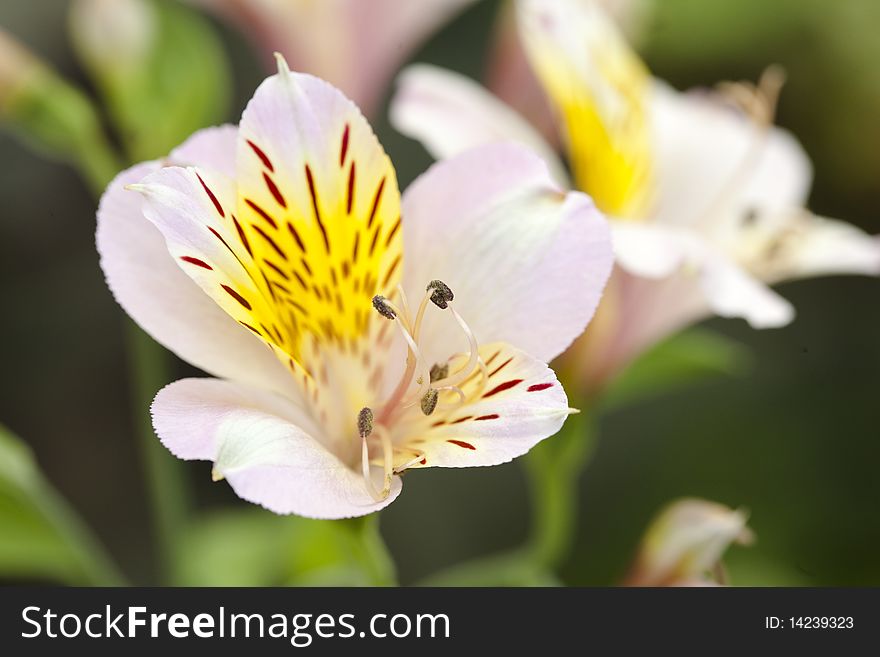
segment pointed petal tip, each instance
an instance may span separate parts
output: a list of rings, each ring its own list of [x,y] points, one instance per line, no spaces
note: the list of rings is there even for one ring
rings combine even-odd
[[[211,471],[211,478],[212,482],[217,482],[221,481],[226,477],[214,466]]]
[[[277,64],[279,76],[285,79],[289,78],[291,72],[288,64],[283,54],[277,51],[276,50],[273,54]]]

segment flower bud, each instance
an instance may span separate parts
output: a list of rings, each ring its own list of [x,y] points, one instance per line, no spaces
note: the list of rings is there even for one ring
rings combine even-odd
[[[720,566],[722,554],[731,543],[750,544],[754,536],[746,526],[747,515],[744,511],[731,509],[723,505],[698,499],[682,499],[667,506],[654,520],[644,535],[641,547],[633,567],[626,581],[630,586],[677,586],[723,584],[714,574]]]
[[[70,29],[74,47],[86,66],[100,77],[131,74],[141,69],[145,60],[150,54],[156,31],[156,17],[152,6],[145,0],[73,0],[70,13]]]

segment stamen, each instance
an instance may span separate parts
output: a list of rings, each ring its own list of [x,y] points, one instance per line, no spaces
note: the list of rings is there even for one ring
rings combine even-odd
[[[434,411],[437,406],[439,395],[438,390],[431,388],[421,399],[420,405],[422,412],[425,416],[430,416]]]
[[[362,439],[364,439],[370,436],[374,427],[374,416],[372,410],[367,407],[363,407],[359,413],[358,416],[357,424],[359,435]]]
[[[456,393],[459,398],[457,401],[450,403],[440,403],[438,407],[442,410],[446,411],[449,410],[453,410],[461,407],[467,401],[467,396],[461,388],[457,386],[446,386],[437,390],[439,391],[447,391]]]
[[[478,344],[474,335],[465,321],[453,307],[449,306],[450,311],[458,324],[467,337],[469,344],[469,357],[465,365],[454,374],[435,382],[435,387],[455,386],[465,381],[477,365],[479,357],[479,349]]]
[[[386,499],[390,493],[393,476],[393,447],[390,435],[387,429],[383,425],[378,425],[376,430],[380,438],[383,450],[383,460],[384,482],[383,488],[381,492],[381,500]]]
[[[375,295],[372,300],[373,307],[384,317],[390,320],[393,320],[397,318],[397,311],[388,299],[380,295]]]
[[[448,364],[443,364],[435,363],[430,370],[430,380],[432,383],[447,377],[449,372],[449,368]]]
[[[362,440],[362,474],[368,491],[377,503],[385,499],[375,487],[372,480],[370,471],[369,450],[365,436]]]
[[[454,299],[454,295],[451,289],[446,284],[439,280],[432,280],[425,290],[431,293],[430,300],[440,308],[445,310],[448,306],[448,303]]]
[[[412,450],[417,452],[417,456],[409,461],[398,467],[394,469],[394,474],[399,474],[416,464],[420,462],[425,459],[425,452],[418,450]]]

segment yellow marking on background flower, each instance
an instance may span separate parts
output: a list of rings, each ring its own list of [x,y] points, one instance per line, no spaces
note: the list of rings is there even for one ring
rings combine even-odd
[[[651,79],[647,69],[627,44],[610,19],[594,6],[588,4],[568,13],[564,12],[564,4],[523,3],[521,28],[532,65],[564,125],[564,132],[576,185],[591,196],[602,211],[623,218],[641,218],[646,214],[651,200],[651,149],[647,105]]]

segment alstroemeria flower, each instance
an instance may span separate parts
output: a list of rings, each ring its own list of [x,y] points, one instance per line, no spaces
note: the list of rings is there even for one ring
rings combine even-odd
[[[281,52],[296,70],[313,74],[330,82],[342,90],[370,117],[377,109],[389,81],[408,55],[433,32],[473,0],[332,0],[189,0],[226,18],[250,38],[269,66],[273,64],[273,52]]]
[[[99,208],[98,243],[102,266],[116,299],[148,333],[184,359],[220,378],[178,380],[158,393],[152,408],[154,425],[163,444],[181,459],[212,460],[215,479],[225,478],[240,497],[275,511],[328,519],[362,515],[387,506],[401,491],[400,473],[411,468],[487,466],[507,462],[559,430],[570,411],[565,393],[545,363],[566,348],[591,319],[612,265],[608,226],[586,195],[559,191],[542,160],[518,144],[497,144],[476,149],[430,168],[400,198],[394,168],[358,108],[333,86],[312,76],[291,72],[279,58],[279,72],[258,87],[239,124],[198,132],[165,161],[140,164],[121,174],[107,190]]]
[[[593,386],[606,379],[637,354],[667,334],[709,314],[744,318],[755,328],[782,326],[793,319],[793,307],[767,286],[778,281],[832,273],[880,274],[880,242],[852,225],[815,216],[805,209],[811,176],[810,161],[792,135],[771,125],[779,79],[772,69],[759,86],[729,85],[717,92],[679,93],[652,77],[596,2],[585,0],[520,0],[517,5],[520,36],[531,64],[552,103],[567,148],[574,186],[590,194],[611,220],[617,266],[596,322],[586,334],[579,366]],[[475,144],[514,138],[531,145],[548,160],[561,183],[566,171],[533,127],[471,80],[440,69],[417,65],[404,72],[392,108],[392,120],[399,130],[422,141],[438,159]]]
[[[740,510],[734,510],[720,504],[699,499],[682,499],[670,504],[657,515],[644,535],[640,549],[625,583],[630,586],[700,586],[726,584],[726,579],[721,562],[722,555],[732,542],[748,546],[755,538],[746,525],[747,514]]]

